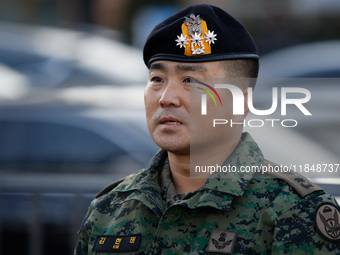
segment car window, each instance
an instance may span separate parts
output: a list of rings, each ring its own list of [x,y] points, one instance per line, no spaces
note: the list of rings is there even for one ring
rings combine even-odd
[[[127,161],[134,159],[129,154],[120,148],[114,143],[95,133],[81,128],[67,125],[52,123],[35,122],[13,121],[0,121],[0,170],[9,169],[26,169],[34,171],[41,169],[43,171],[47,165],[51,169],[69,171],[77,170],[78,171],[87,171],[93,167],[99,167],[110,164],[116,163],[123,160]]]

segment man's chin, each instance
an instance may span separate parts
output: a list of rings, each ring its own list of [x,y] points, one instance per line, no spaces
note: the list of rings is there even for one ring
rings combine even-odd
[[[158,144],[159,147],[169,152],[170,153],[178,155],[190,155],[190,146],[183,146],[176,144]]]

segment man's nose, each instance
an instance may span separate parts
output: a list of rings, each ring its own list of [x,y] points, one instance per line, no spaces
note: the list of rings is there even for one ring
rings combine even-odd
[[[181,93],[182,93],[179,86],[175,84],[169,82],[164,90],[160,99],[159,102],[162,107],[179,107],[181,104]]]

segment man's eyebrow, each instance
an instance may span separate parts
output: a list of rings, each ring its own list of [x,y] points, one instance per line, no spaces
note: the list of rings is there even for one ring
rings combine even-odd
[[[182,64],[178,64],[176,67],[176,72],[191,71],[195,71],[206,72],[208,71],[206,67],[200,64],[188,64],[184,63]]]
[[[151,63],[150,68],[149,66],[149,71],[156,70],[158,70],[165,71],[166,69],[165,65],[162,63],[157,62],[155,63]]]
[[[191,71],[208,72],[208,69],[204,66],[200,64],[183,63],[179,63],[181,64],[176,65],[175,70],[178,74],[178,72]],[[151,63],[149,70],[150,72],[154,70],[166,71],[167,69],[166,65],[163,65],[165,64],[158,62],[154,62],[156,63]]]

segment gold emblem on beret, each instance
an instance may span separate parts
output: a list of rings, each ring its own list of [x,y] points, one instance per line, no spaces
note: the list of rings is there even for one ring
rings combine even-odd
[[[175,40],[180,48],[185,47],[184,55],[189,56],[200,55],[211,54],[211,44],[214,44],[216,39],[217,34],[214,34],[214,31],[208,30],[206,22],[198,15],[191,14],[190,17],[185,17],[185,20],[181,27],[183,33]]]

